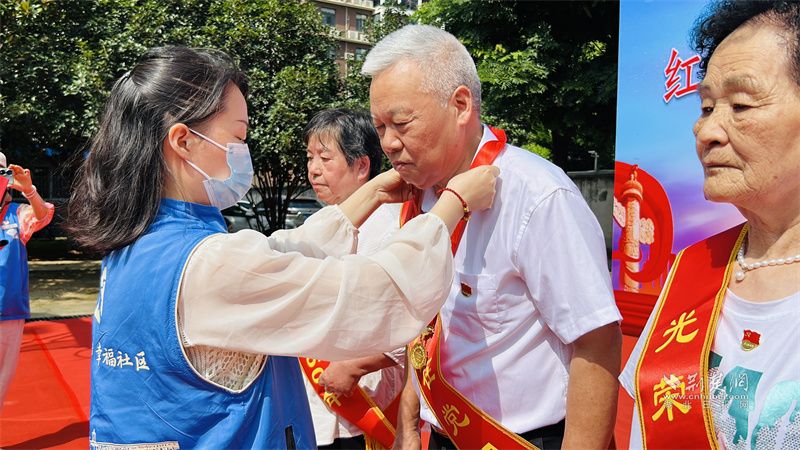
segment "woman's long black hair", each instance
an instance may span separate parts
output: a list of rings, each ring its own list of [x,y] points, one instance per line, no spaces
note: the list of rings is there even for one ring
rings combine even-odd
[[[134,68],[117,80],[106,103],[97,132],[91,140],[88,155],[76,173],[69,201],[66,228],[77,243],[88,250],[104,255],[113,250],[128,245],[144,233],[156,215],[160,203],[166,170],[163,153],[163,143],[171,126],[179,122],[190,126],[202,123],[222,110],[226,87],[232,82],[247,96],[247,78],[228,55],[220,51],[173,46],[148,49]]]

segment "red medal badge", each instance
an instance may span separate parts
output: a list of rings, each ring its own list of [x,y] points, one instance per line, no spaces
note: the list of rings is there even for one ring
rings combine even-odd
[[[760,345],[760,339],[761,335],[755,331],[751,330],[744,330],[741,346],[742,350],[747,351],[752,351]]]

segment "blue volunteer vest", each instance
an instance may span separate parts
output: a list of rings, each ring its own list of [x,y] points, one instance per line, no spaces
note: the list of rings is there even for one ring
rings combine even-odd
[[[103,260],[100,292],[93,320],[91,377],[90,447],[98,449],[115,448],[113,444],[143,444],[142,448],[275,449],[316,447],[310,413],[297,358],[269,356],[263,369],[253,383],[240,392],[233,392],[204,380],[194,372],[184,355],[178,339],[176,323],[176,296],[182,271],[190,252],[207,236],[227,231],[218,208],[164,199],[153,223],[144,234],[132,244],[109,253]]]
[[[0,249],[0,320],[8,320],[25,319],[30,316],[29,305],[27,253],[26,248],[19,238],[20,224],[17,213],[20,203],[10,203],[0,225],[0,241],[8,241],[7,245]]]

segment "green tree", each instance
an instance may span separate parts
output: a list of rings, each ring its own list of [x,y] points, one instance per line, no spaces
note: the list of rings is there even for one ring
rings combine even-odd
[[[114,81],[132,66],[148,47],[173,44],[219,48],[232,55],[248,75],[250,82],[249,112],[251,125],[249,141],[257,174],[256,188],[263,196],[272,229],[283,227],[288,202],[284,198],[297,194],[305,178],[300,168],[304,165],[301,130],[313,112],[331,105],[338,88],[334,63],[327,52],[335,43],[322,24],[316,8],[312,3],[277,0],[200,0],[189,2],[178,0],[0,0],[0,149],[13,154],[11,159],[29,164],[45,159],[58,166],[83,148],[94,130],[99,113]]]
[[[420,22],[443,27],[461,40],[475,59],[483,87],[483,116],[486,121],[507,129],[512,141],[531,150],[549,157],[565,171],[592,168],[591,150],[599,153],[601,167],[613,167],[615,126],[617,39],[619,4],[615,2],[590,1],[553,2],[549,1],[515,2],[488,0],[478,2],[463,0],[432,0],[421,7],[413,17]]]
[[[290,66],[285,68],[273,79],[272,90],[275,100],[264,115],[264,125],[261,129],[265,134],[255,139],[260,145],[251,151],[258,166],[268,168],[280,167],[280,170],[263,170],[256,173],[254,188],[264,200],[269,224],[284,224],[289,200],[294,198],[307,187],[306,168],[306,151],[302,136],[303,130],[313,114],[331,104],[335,101],[336,85],[336,74],[324,74],[325,69],[333,71],[335,66],[331,65],[326,68],[320,68],[309,64],[301,66]]]
[[[332,105],[335,101],[339,87],[336,67],[328,51],[335,43],[313,4],[304,2],[227,0],[218,2],[210,11],[208,24],[204,30],[210,46],[224,49],[239,59],[241,66],[249,76],[251,92],[249,113],[251,126],[248,139],[256,171],[253,188],[258,193],[268,220],[267,229],[260,229],[267,234],[284,226],[289,201],[307,188],[306,169],[306,154],[301,133],[313,114]]]
[[[2,0],[0,4],[0,148],[16,161],[26,163],[51,159],[58,162],[63,154],[82,145],[92,130],[92,123],[99,107],[94,99],[98,74],[86,72],[86,61],[94,55],[86,50],[108,36],[114,29],[113,11],[101,3],[70,0],[55,2],[42,2]],[[95,27],[98,15],[110,18],[106,27]]]

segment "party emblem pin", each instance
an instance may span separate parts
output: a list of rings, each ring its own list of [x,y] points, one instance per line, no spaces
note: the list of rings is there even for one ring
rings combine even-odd
[[[462,282],[460,286],[461,286],[461,294],[465,297],[469,297],[472,295],[473,291],[471,287],[467,284]]]
[[[761,335],[753,330],[744,330],[741,346],[742,350],[747,351],[752,351],[760,345],[760,339]]]

